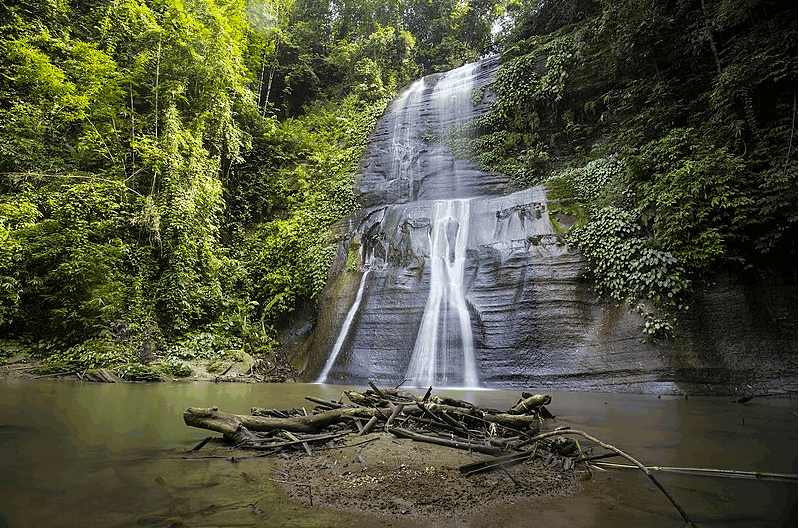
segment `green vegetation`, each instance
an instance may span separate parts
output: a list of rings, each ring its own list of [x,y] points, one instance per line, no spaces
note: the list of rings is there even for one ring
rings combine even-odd
[[[255,358],[276,353],[276,336],[298,306],[314,301],[325,283],[333,254],[327,228],[357,206],[352,190],[353,172],[375,122],[396,90],[418,76],[458,66],[492,50],[492,26],[506,12],[500,40],[504,56],[494,84],[494,111],[468,127],[480,134],[472,141],[454,131],[446,139],[460,152],[513,177],[519,187],[546,182],[558,208],[580,220],[565,236],[589,257],[599,292],[639,307],[648,336],[667,335],[697,276],[718,266],[755,267],[796,260],[796,7],[773,0],[679,0],[642,5],[628,1],[360,0],[12,0],[0,6],[0,350],[4,362],[21,351],[43,358],[45,372],[110,368],[131,380],[190,375],[189,361],[205,361],[211,369],[242,351]]]
[[[242,352],[257,358],[276,353],[276,335],[298,305],[315,299],[324,285],[333,255],[327,227],[357,206],[352,190],[353,172],[376,120],[396,90],[420,74],[459,65],[484,53],[490,44],[496,1],[463,2],[453,0],[47,0],[32,2],[11,0],[0,5],[0,225],[0,327],[4,360],[21,350],[43,359],[43,373],[109,368],[128,379],[147,380],[192,374],[188,361],[206,362],[212,369]]]
[[[797,65],[796,5],[773,1],[691,0],[648,3],[579,0],[513,2],[503,37],[503,58],[493,86],[496,96],[492,113],[469,125],[477,139],[450,138],[451,144],[489,169],[504,171],[521,187],[546,183],[554,210],[574,214],[579,221],[566,237],[588,257],[598,292],[639,308],[644,332],[655,339],[669,334],[692,289],[704,273],[726,268],[763,271],[770,267],[796,267],[797,160],[796,103]]]

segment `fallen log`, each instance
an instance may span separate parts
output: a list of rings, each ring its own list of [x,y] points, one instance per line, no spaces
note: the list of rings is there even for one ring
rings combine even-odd
[[[507,412],[509,415],[516,415],[527,414],[531,412],[536,412],[538,408],[550,404],[552,399],[550,395],[539,395],[530,396],[521,400]]]
[[[217,407],[205,408],[199,408],[189,407],[183,414],[184,423],[189,426],[215,431],[221,433],[227,437],[234,437],[239,429],[243,427],[250,431],[267,432],[271,431],[282,430],[298,433],[317,433],[329,426],[341,421],[344,416],[359,415],[372,415],[368,409],[348,408],[334,409],[311,415],[286,418],[280,418],[232,414],[219,411]]]
[[[537,429],[541,419],[536,415],[517,415],[502,413],[493,414],[485,412],[477,408],[472,408],[458,407],[442,404],[432,403],[423,405],[428,410],[434,413],[446,412],[450,413],[450,416],[454,415],[467,424],[473,424],[481,422],[485,422],[494,423],[513,430],[523,430],[533,426]]]
[[[358,432],[358,436],[362,436],[368,434],[374,427],[377,423],[379,419],[379,416],[376,412],[370,419],[364,427]]]
[[[350,407],[350,406],[340,403],[332,401],[324,400],[323,399],[311,396],[306,396],[306,400],[310,401],[328,409],[337,409],[345,407]]]
[[[439,415],[443,420],[457,431],[463,434],[470,434],[470,432],[464,427],[465,426],[450,416],[446,411],[442,411]]]
[[[384,400],[389,401],[388,399],[382,391],[371,381],[368,382],[372,389],[380,398]]]
[[[390,427],[398,415],[404,411],[405,404],[398,404],[395,405],[391,415],[388,419],[385,424],[386,428]]]

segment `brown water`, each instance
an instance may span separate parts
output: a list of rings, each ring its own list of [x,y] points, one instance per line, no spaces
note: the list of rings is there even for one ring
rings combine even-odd
[[[256,385],[196,383],[130,384],[115,385],[72,382],[23,382],[0,380],[0,526],[109,526],[169,526],[179,518],[192,520],[187,526],[378,526],[378,519],[321,510],[290,501],[269,480],[269,461],[262,459],[231,461],[215,459],[188,461],[180,457],[207,434],[183,425],[181,413],[188,406],[216,406],[228,412],[247,413],[252,406],[283,408],[313,406],[303,398],[309,395],[338,398],[343,387],[299,384]],[[744,405],[731,403],[729,398],[673,398],[626,394],[552,393],[556,425],[572,425],[629,452],[644,464],[797,474],[797,399],[782,397],[757,398]],[[679,514],[643,475],[633,470],[614,469],[595,473],[594,479],[569,498],[546,499],[534,506],[507,505],[458,526],[684,526]],[[797,484],[792,482],[718,478],[670,473],[656,475],[699,526],[796,526]],[[515,403],[519,394],[499,391],[450,391],[453,396],[491,407],[506,408]],[[382,524],[397,526],[408,524],[397,519]]]

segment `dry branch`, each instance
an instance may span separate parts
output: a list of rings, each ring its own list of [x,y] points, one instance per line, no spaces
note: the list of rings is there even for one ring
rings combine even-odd
[[[567,429],[538,434],[534,440],[541,440],[545,438],[553,436],[570,434],[582,436],[592,442],[603,448],[613,452],[626,459],[632,463],[647,475],[647,476],[656,486],[669,500],[681,514],[683,518],[690,526],[695,527],[694,523],[690,519],[687,514],[671,495],[655,477],[648,468],[628,454],[613,446],[605,443],[590,435],[580,430]]]
[[[480,461],[462,466],[459,469],[461,473],[467,476],[499,467],[509,467],[523,462],[528,460],[534,456],[536,451],[535,450],[509,455],[504,455],[493,458]]]
[[[452,440],[424,435],[400,428],[392,428],[388,431],[396,436],[422,442],[435,444],[458,449],[471,451],[494,455],[500,455],[506,451],[500,448],[467,442]]]

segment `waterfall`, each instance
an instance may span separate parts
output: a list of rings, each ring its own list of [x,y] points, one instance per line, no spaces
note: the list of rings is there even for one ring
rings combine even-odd
[[[480,115],[481,109],[472,102],[475,89],[485,87],[493,77],[496,61],[484,61],[420,79],[405,88],[389,106],[375,129],[357,175],[355,190],[365,210],[351,240],[361,245],[368,270],[361,279],[356,297],[342,324],[334,312],[324,322],[339,333],[316,381],[326,383],[334,365],[348,383],[386,380],[402,383],[401,375],[418,386],[480,387],[471,313],[467,299],[466,269],[474,269],[474,262],[467,260],[467,249],[474,223],[471,200],[505,193],[507,177],[480,171],[468,161],[458,159],[444,141],[453,128]],[[367,274],[371,294],[363,298]],[[350,282],[352,275],[341,279]]]
[[[571,248],[551,220],[544,186],[516,189],[507,175],[485,170],[458,156],[447,139],[457,140],[470,121],[490,112],[493,96],[489,87],[499,62],[496,56],[443,74],[432,74],[405,87],[387,107],[376,125],[357,170],[353,189],[361,208],[330,228],[337,252],[327,286],[319,296],[314,321],[299,321],[295,332],[286,332],[286,348],[307,359],[302,376],[319,382],[391,386],[410,383],[416,386],[558,390],[575,390],[676,393],[705,382],[705,371],[728,373],[744,367],[713,363],[720,357],[749,357],[748,349],[769,358],[760,362],[768,372],[757,370],[756,379],[775,380],[771,367],[793,358],[787,369],[796,372],[795,340],[782,342],[784,327],[765,340],[761,330],[747,330],[753,338],[729,338],[714,321],[727,309],[708,297],[703,298],[715,311],[700,314],[675,344],[642,342],[637,312],[598,301],[591,282],[586,280],[587,264],[581,253]],[[345,271],[348,254],[360,251],[361,274]],[[724,297],[743,317],[749,314],[736,298]],[[557,215],[562,228],[567,226],[571,218]],[[685,370],[686,360],[702,367]],[[737,325],[744,329],[754,318]]]
[[[344,323],[332,350],[324,367],[316,382],[319,383],[325,383],[332,367],[334,364],[350,331],[353,321],[360,307],[367,278],[371,270],[368,270],[363,273],[356,296],[355,300],[348,313]]]
[[[438,126],[438,130],[442,135],[446,133],[448,128],[457,123],[465,121],[469,114],[468,109],[471,105],[471,98],[475,80],[475,73],[478,63],[471,63],[446,73],[437,83],[433,91],[434,109],[436,116],[435,120]]]
[[[406,378],[413,381],[416,387],[452,385],[454,366],[460,362],[462,366],[462,381],[464,386],[473,387],[479,385],[474,355],[474,346],[469,313],[465,302],[463,279],[469,228],[469,200],[448,200],[436,202],[430,235],[430,290]],[[456,348],[460,348],[461,356],[449,346],[453,340]],[[458,331],[448,328],[453,321],[458,325]],[[451,339],[455,335],[460,339]]]
[[[400,109],[399,115],[394,124],[391,145],[392,163],[391,172],[401,178],[407,178],[408,196],[414,196],[414,166],[418,153],[413,140],[414,127],[420,122],[420,102],[424,88],[424,79],[420,79],[414,83],[398,97],[397,104]]]
[[[460,199],[461,187],[461,173],[457,161],[442,143],[450,128],[465,120],[469,113],[477,63],[472,63],[446,73],[437,81],[431,97],[429,122],[436,128],[439,152],[430,156],[429,172],[433,174],[447,174],[448,178],[440,179],[441,187],[433,187],[441,196],[449,199],[435,201],[429,237],[430,250],[429,254],[430,280],[429,293],[406,376],[418,387],[437,386],[451,386],[457,382],[469,388],[479,385],[474,354],[474,346],[470,316],[465,301],[464,273],[470,216],[469,200]]]

